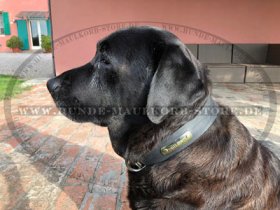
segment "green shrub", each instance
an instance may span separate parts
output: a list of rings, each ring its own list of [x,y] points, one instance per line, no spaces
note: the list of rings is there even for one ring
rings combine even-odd
[[[12,36],[11,38],[6,41],[6,46],[12,49],[18,48],[21,49],[23,48],[23,42],[19,39],[20,38],[16,36]]]
[[[44,50],[46,52],[51,52],[52,49],[51,38],[52,37],[48,36],[42,35],[41,40],[41,46]]]

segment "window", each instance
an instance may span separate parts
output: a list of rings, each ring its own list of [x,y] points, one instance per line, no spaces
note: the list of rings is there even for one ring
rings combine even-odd
[[[0,15],[0,35],[3,35],[4,33],[4,25],[3,16],[1,12]]]

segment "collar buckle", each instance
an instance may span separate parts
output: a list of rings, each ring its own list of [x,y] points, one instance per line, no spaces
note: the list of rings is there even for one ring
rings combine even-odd
[[[128,170],[128,171],[133,172],[139,172],[145,168],[146,166],[146,165],[138,161],[134,163],[133,163],[128,160],[126,160],[125,163]]]

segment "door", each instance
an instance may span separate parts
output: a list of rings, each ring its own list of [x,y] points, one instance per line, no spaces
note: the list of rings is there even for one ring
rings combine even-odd
[[[47,37],[48,33],[47,24],[46,20],[30,20],[31,38],[32,45],[32,49],[40,49],[41,47],[41,37],[42,35],[46,35]]]
[[[23,44],[23,46],[22,50],[28,50],[29,48],[28,33],[26,20],[16,20],[18,33],[18,37],[22,40]]]

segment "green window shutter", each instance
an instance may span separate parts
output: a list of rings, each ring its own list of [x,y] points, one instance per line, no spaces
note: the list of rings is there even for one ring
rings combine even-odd
[[[3,12],[2,14],[4,26],[4,34],[6,35],[10,35],[11,33],[10,27],[9,16],[8,12]]]
[[[16,20],[18,33],[18,37],[23,41],[23,46],[22,50],[28,50],[29,48],[28,33],[27,29],[27,25],[26,20]]]
[[[51,36],[51,26],[50,19],[47,19],[47,31],[49,36]]]

